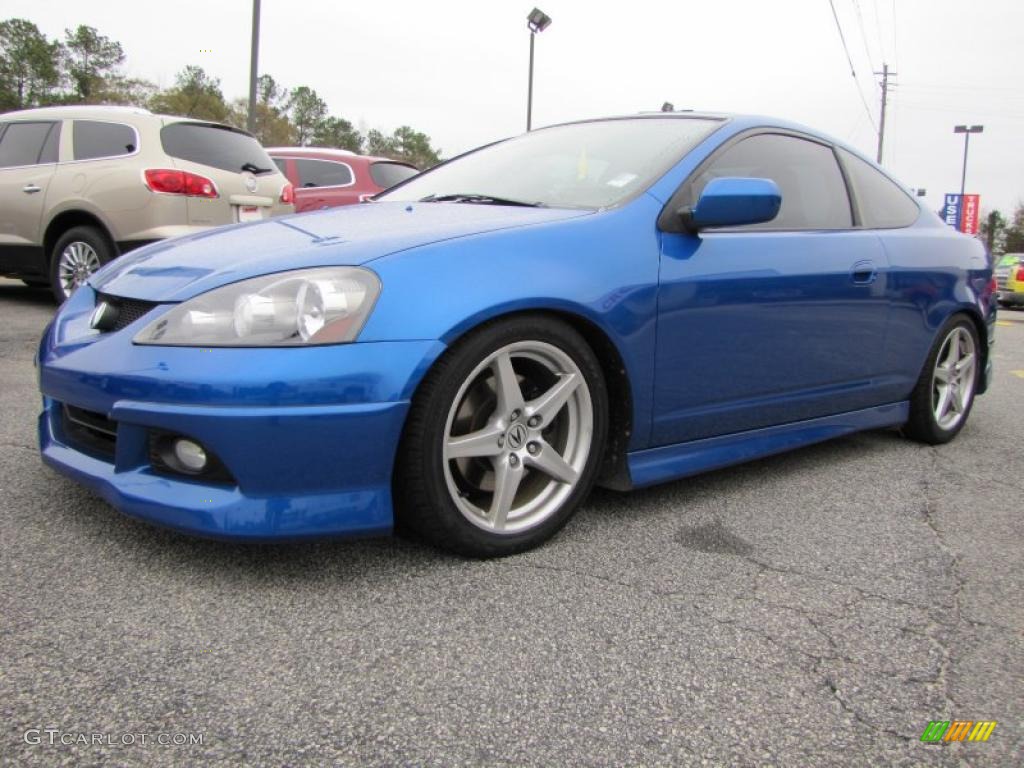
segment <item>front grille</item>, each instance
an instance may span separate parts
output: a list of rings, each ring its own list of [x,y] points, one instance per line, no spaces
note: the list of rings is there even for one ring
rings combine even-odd
[[[96,304],[105,302],[116,310],[116,319],[110,327],[102,329],[108,332],[118,331],[139,319],[157,306],[157,302],[151,302],[102,294],[96,294]]]
[[[96,458],[112,461],[115,454],[117,430],[117,424],[102,414],[64,404],[61,410],[62,429],[66,440],[72,447]]]

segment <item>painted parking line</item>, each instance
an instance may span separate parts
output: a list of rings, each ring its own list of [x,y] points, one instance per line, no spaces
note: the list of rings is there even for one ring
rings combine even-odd
[[[1019,378],[1024,379],[1024,370],[1013,370],[1009,372],[1015,376]]]
[[[997,320],[995,325],[999,326],[1008,327],[1014,325],[1012,322],[1003,320]]]

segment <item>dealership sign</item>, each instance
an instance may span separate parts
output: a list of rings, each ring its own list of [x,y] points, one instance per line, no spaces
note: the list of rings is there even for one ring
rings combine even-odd
[[[973,235],[978,234],[979,228],[980,195],[974,194],[946,194],[943,209],[943,218],[947,224],[966,234]]]

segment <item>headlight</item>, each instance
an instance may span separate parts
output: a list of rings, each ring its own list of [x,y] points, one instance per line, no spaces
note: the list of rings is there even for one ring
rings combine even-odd
[[[380,291],[380,282],[374,273],[364,269],[348,267],[331,267],[290,271],[246,280],[209,291],[180,304],[143,329],[133,338],[136,344],[209,347],[216,346],[295,346],[352,342],[361,330]]]

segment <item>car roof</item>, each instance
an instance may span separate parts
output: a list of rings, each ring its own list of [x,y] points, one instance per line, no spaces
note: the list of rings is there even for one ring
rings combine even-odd
[[[153,113],[146,109],[140,107],[107,105],[63,105],[34,108],[9,112],[0,116],[0,120],[15,119],[84,117],[82,118],[107,118],[128,115],[153,116]]]
[[[730,133],[734,135],[747,130],[766,128],[800,133],[843,149],[879,169],[902,188],[908,189],[903,183],[893,177],[890,172],[881,166],[859,149],[824,132],[796,122],[765,115],[691,110],[677,110],[672,112],[655,111],[621,115],[616,115],[571,121],[541,127],[533,130],[569,125],[618,120],[636,120],[665,118],[674,119],[700,119],[716,121],[729,125]]]
[[[142,107],[114,105],[60,105],[19,110],[0,114],[0,121],[14,119],[21,120],[44,119],[67,119],[72,118],[102,120],[116,120],[128,117],[151,118],[165,122],[184,122],[223,126],[232,130],[249,135],[246,131],[227,124],[205,119],[155,113]]]
[[[272,156],[304,157],[326,159],[348,160],[355,159],[359,162],[385,162],[396,163],[413,167],[412,165],[404,161],[377,156],[367,155],[361,155],[348,150],[320,147],[265,147],[266,151]]]

